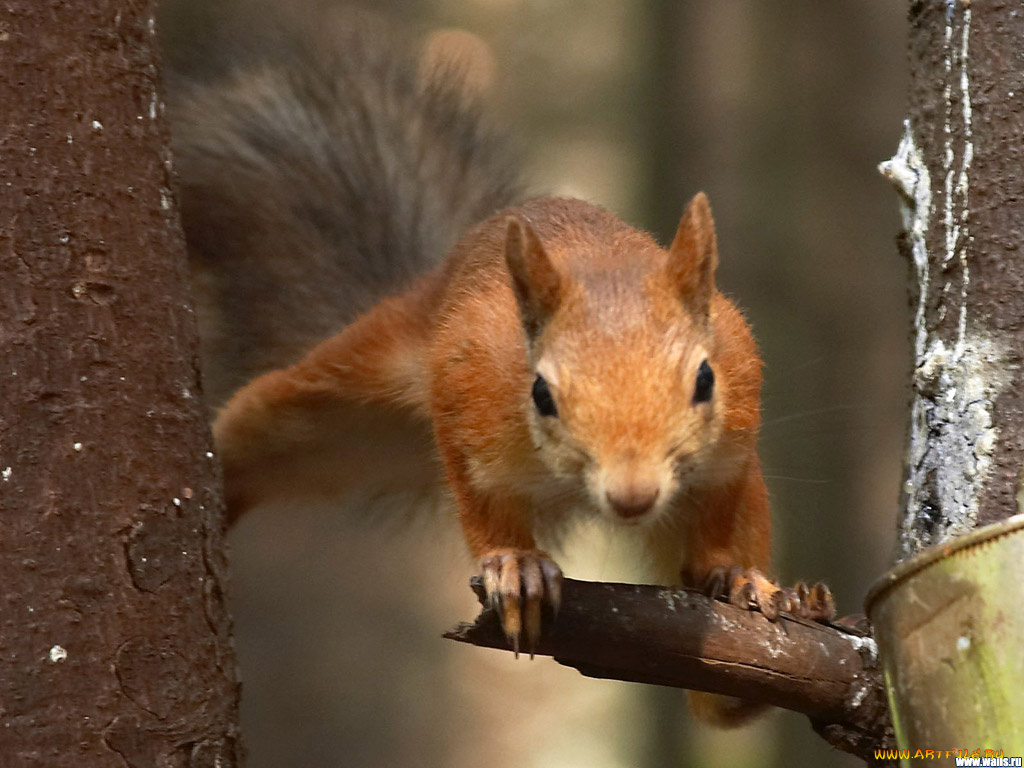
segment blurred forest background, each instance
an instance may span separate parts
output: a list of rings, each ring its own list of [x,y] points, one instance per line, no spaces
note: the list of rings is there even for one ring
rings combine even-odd
[[[875,168],[895,151],[901,131],[906,81],[904,4],[883,0],[833,3],[749,0],[381,0],[375,3],[424,42],[440,29],[472,32],[479,65],[493,70],[492,113],[522,151],[531,191],[587,197],[669,241],[686,200],[701,188],[709,194],[716,216],[722,262],[718,284],[748,312],[767,361],[762,450],[774,501],[777,568],[782,579],[827,579],[843,613],[860,612],[865,589],[891,562],[900,480],[909,354],[906,271],[893,243],[899,227],[896,198]],[[473,567],[450,520],[362,526],[343,515],[314,509],[255,513],[231,533],[232,603],[244,689],[242,722],[251,768],[396,766],[464,768],[598,768],[684,766],[854,765],[856,761],[827,749],[802,717],[777,711],[750,728],[725,734],[692,725],[681,691],[586,679],[548,660],[516,661],[508,654],[460,646],[439,639],[442,630],[477,613],[467,582]],[[208,42],[259,23],[258,13],[204,0],[165,0],[161,25],[167,59],[194,75],[220,66]],[[560,561],[571,577],[630,579],[629,563],[609,540],[586,531],[570,543]],[[334,4],[310,1],[314,13]]]

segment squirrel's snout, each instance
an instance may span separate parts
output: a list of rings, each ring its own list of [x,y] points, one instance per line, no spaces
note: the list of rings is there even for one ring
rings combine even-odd
[[[616,514],[625,519],[637,518],[649,512],[654,506],[661,490],[656,486],[635,486],[627,488],[606,491],[606,499]]]

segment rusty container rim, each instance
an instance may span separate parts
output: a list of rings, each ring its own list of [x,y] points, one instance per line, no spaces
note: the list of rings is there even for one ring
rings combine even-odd
[[[931,565],[956,553],[991,541],[1024,529],[1024,514],[1018,514],[998,522],[974,530],[961,536],[931,546],[892,567],[871,585],[865,598],[865,610],[870,619],[873,608],[889,591]]]

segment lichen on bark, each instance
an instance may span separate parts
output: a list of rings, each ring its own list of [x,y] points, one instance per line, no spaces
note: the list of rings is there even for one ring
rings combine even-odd
[[[1019,163],[1008,167],[1003,149],[1008,123],[992,119],[1000,113],[1020,125],[1020,109],[1008,107],[997,94],[1014,97],[1022,78],[999,49],[1012,50],[1014,37],[1024,31],[1021,14],[995,8],[977,8],[961,0],[935,0],[910,4],[911,56],[919,62],[912,74],[910,112],[898,153],[879,168],[900,191],[904,225],[903,248],[912,265],[914,359],[907,455],[901,507],[898,553],[900,558],[1017,512],[1016,496],[1022,447],[1020,418],[1020,263],[1002,228],[1010,208],[1021,209]]]

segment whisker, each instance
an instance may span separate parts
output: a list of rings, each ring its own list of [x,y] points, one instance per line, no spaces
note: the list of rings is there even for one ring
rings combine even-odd
[[[814,478],[807,478],[781,475],[763,474],[765,479],[787,481],[813,485],[825,485],[830,484],[834,481],[828,479]]]
[[[812,416],[822,415],[832,413],[865,410],[870,406],[863,404],[857,405],[847,404],[843,405],[830,406],[787,414],[787,415],[770,419],[763,422],[763,426],[768,427]]]

